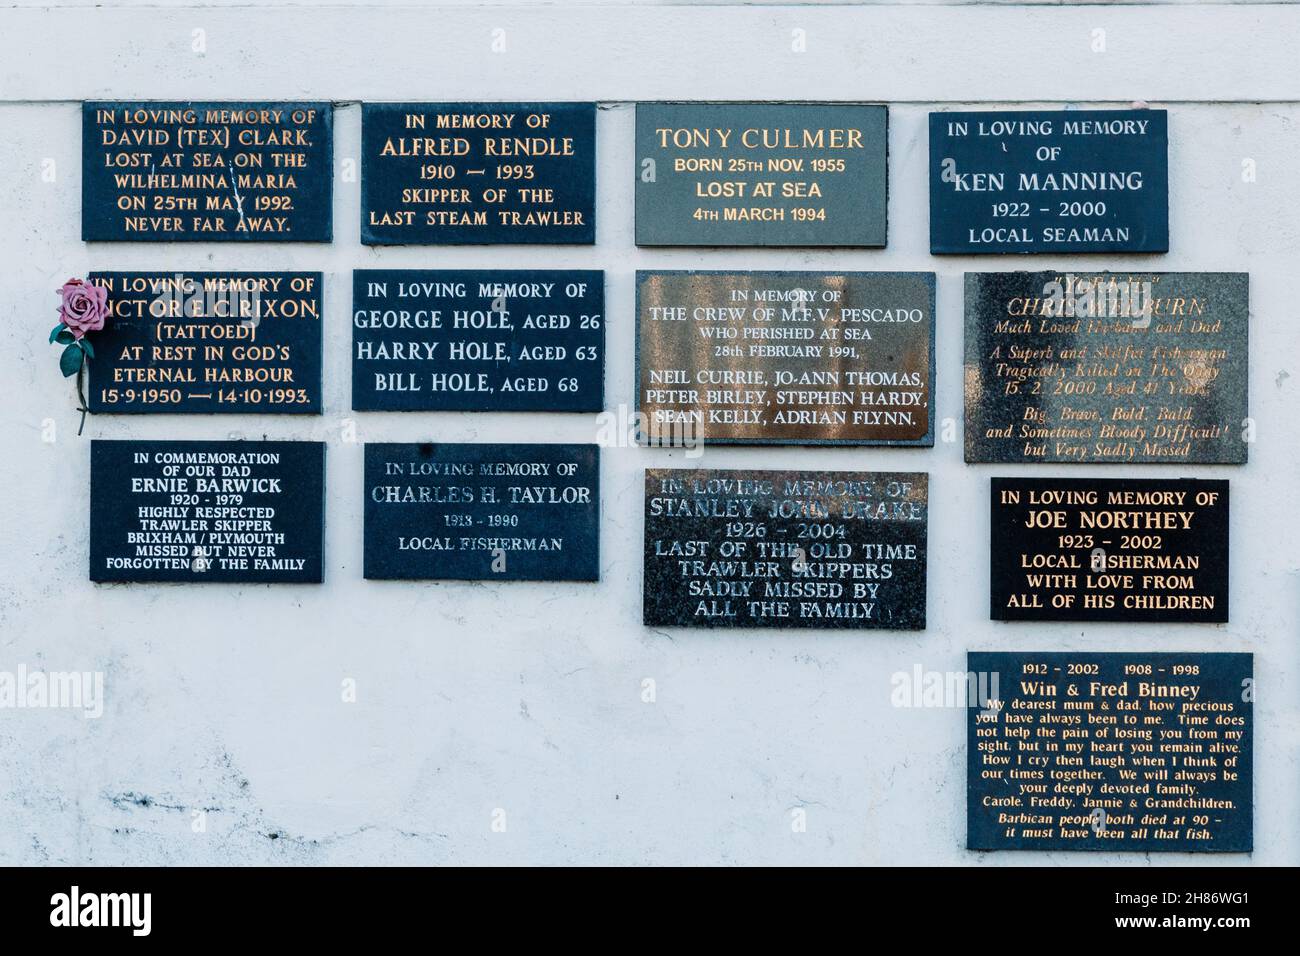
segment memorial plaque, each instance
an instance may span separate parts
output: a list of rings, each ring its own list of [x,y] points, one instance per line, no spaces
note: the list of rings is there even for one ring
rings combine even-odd
[[[643,246],[799,246],[884,247],[887,233],[887,108],[883,105],[772,103],[641,103],[636,105],[635,242]]]
[[[1148,252],[1168,252],[1168,175],[1166,110],[1139,110],[1069,110],[930,113],[930,198],[931,252],[935,254]]]
[[[719,272],[638,272],[637,412],[641,441],[655,445],[765,444],[934,445],[930,411],[934,346],[935,276],[929,273]]]
[[[367,103],[362,106],[362,168],[361,241],[366,244],[591,244],[595,243],[595,103]]]
[[[591,581],[599,580],[599,448],[595,445],[561,444],[499,444],[367,443],[365,451],[364,576],[369,579],[540,580]]]
[[[927,517],[928,474],[918,473],[649,469],[645,476],[645,520],[643,618],[646,626],[667,626],[923,630],[926,622]]]
[[[324,478],[325,443],[290,441],[93,441],[91,447],[90,580],[100,582],[320,583],[323,575]]]
[[[1227,480],[1147,479],[992,478],[991,499],[991,617],[996,620],[1035,620],[1224,623],[1228,622],[1229,489]]]
[[[966,678],[968,742],[967,847],[973,850],[1103,850],[1107,851],[1250,852],[1253,847],[1252,747],[1253,727],[1253,659],[1250,653],[970,653]]]
[[[599,271],[499,270],[356,270],[353,275],[353,409],[360,411],[444,410],[477,411],[490,410],[596,412],[603,410],[604,334],[603,273]]]
[[[1244,273],[1115,273],[1006,272],[965,274],[965,457],[967,462],[1200,463],[1238,464],[1247,462],[1249,437],[1247,415],[1248,276]]]
[[[321,413],[321,273],[186,272],[91,272],[90,281],[107,289],[110,314],[103,330],[94,334],[95,357],[89,364],[88,404],[93,413]]]
[[[82,240],[87,241],[289,241],[330,242],[332,235],[332,104],[324,102],[140,102],[87,102],[83,104]]]

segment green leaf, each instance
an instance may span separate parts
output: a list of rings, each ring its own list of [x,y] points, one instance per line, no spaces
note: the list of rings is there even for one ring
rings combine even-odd
[[[49,342],[54,343],[61,335],[67,331],[64,325],[61,323],[54,327],[49,336]]]
[[[56,340],[59,344],[68,345],[76,341],[75,337],[69,330],[65,329],[59,333]]]
[[[92,359],[96,356],[88,338],[83,337],[80,341],[80,346],[88,358]]]
[[[65,348],[60,358],[60,368],[64,377],[71,377],[77,374],[80,370],[84,361],[85,355],[79,346],[72,343]]]

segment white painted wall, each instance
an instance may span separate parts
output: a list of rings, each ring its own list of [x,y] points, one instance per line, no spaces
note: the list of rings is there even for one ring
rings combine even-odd
[[[1248,650],[1256,653],[1255,864],[1300,862],[1300,670],[1295,629],[1300,540],[1296,493],[1300,323],[1294,291],[1300,247],[1300,74],[1293,68],[1300,13],[1293,5],[1007,6],[472,6],[95,7],[0,9],[0,488],[0,669],[104,670],[106,711],[98,721],[68,711],[0,710],[0,863],[797,863],[1089,864],[1242,863],[1248,858],[965,852],[965,713],[892,709],[889,676],[910,668],[964,669],[966,650]],[[1260,435],[1247,467],[966,467],[958,441],[923,450],[710,448],[702,464],[714,467],[917,469],[932,474],[929,628],[925,633],[649,631],[640,625],[641,469],[684,462],[664,451],[606,449],[603,462],[603,579],[598,585],[363,582],[360,445],[340,441],[348,406],[349,270],[360,267],[581,267],[607,270],[609,408],[631,402],[635,268],[935,270],[939,275],[937,413],[959,421],[963,270],[1077,266],[1251,272],[1251,407]],[[94,269],[320,269],[326,273],[325,416],[94,417],[86,437],[325,439],[328,443],[326,584],[318,587],[92,586],[87,580],[88,441],[76,437],[74,398],[46,341],[61,281]],[[598,243],[594,248],[363,248],[358,241],[358,183],[337,181],[333,245],[85,245],[79,241],[79,101],[86,98],[265,99],[336,99],[336,167],[358,154],[360,99],[597,99],[599,112]],[[862,99],[891,103],[889,247],[884,251],[638,250],[632,246],[633,99]],[[937,106],[1122,105],[1139,98],[1170,110],[1171,252],[1166,257],[934,258],[928,255],[925,114]],[[1001,625],[987,621],[988,481],[990,474],[1228,477],[1232,482],[1232,622],[1229,626]],[[593,416],[480,414],[356,415],[361,441],[592,441]],[[507,30],[507,53],[488,52],[494,27]],[[807,30],[808,53],[790,53],[792,29]],[[359,702],[341,703],[340,681],[356,679]],[[807,808],[807,833],[791,833],[794,807]],[[507,832],[489,829],[494,807],[507,810]],[[207,810],[207,832],[192,832],[192,811]],[[657,681],[657,702],[640,699],[645,677]],[[1257,182],[1242,182],[1242,160],[1256,161]],[[1090,49],[1096,28],[1106,29],[1106,53]],[[193,30],[205,30],[206,54],[192,52]]]

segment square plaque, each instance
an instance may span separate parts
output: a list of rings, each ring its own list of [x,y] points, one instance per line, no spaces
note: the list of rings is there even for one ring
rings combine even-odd
[[[110,315],[103,330],[91,335],[96,357],[88,364],[88,402],[91,413],[321,413],[321,273],[203,272],[94,272],[89,280],[107,289]]]
[[[965,458],[967,462],[1027,462],[1213,464],[1245,464],[1248,456],[1247,388],[1248,276],[1244,273],[1121,273],[1002,272],[965,274]]]
[[[90,580],[98,582],[263,583],[320,583],[323,575],[324,481],[325,443],[288,441],[96,441],[91,441]]]
[[[330,242],[332,235],[332,104],[324,102],[138,102],[83,102],[82,241],[219,241]]]
[[[649,469],[645,475],[643,619],[646,626],[666,626],[923,630],[926,619],[928,474],[918,473]]]
[[[641,441],[654,445],[757,444],[934,445],[931,419],[935,286],[934,273],[717,272],[637,272],[637,407]]]
[[[969,652],[967,674],[953,684],[966,695],[968,738],[967,848],[974,850],[1090,850],[1141,852],[1250,852],[1253,847],[1253,659],[1250,653],[1163,653]]]
[[[353,273],[353,368],[352,407],[359,411],[441,410],[484,411],[489,410],[595,412],[604,409],[604,277],[601,271],[561,270],[358,270]]]
[[[1167,112],[1159,109],[954,112],[931,112],[929,130],[931,252],[935,254],[1025,253],[1168,252],[1168,214]]]
[[[1229,489],[1227,480],[1151,479],[993,478],[991,490],[991,617],[996,620],[1033,620],[1224,623],[1228,622]]]
[[[599,579],[599,448],[595,445],[533,444],[365,444],[364,576],[368,579],[426,579],[594,581]]]
[[[784,103],[638,103],[636,113],[635,242],[643,246],[797,246],[884,247],[887,233],[887,108],[883,105]]]
[[[474,103],[365,103],[362,107],[362,172],[361,239],[364,244],[593,244],[595,240],[595,103]]]

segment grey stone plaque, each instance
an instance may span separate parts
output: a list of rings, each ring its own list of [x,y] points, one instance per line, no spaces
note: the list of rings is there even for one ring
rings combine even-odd
[[[637,412],[643,443],[692,447],[701,443],[772,444],[933,445],[931,414],[935,280],[933,273],[722,272],[638,272]]]
[[[965,274],[965,457],[967,462],[1197,463],[1237,464],[1246,463],[1251,432],[1247,418],[1248,275],[1244,273],[1122,273],[1003,272]]]
[[[647,626],[924,630],[926,618],[928,475],[921,473],[653,469],[645,474],[643,614]]]
[[[840,246],[877,247],[886,245],[887,191],[887,108],[879,105],[851,104],[742,103],[643,103],[636,106],[636,149],[635,242],[647,246]]]

